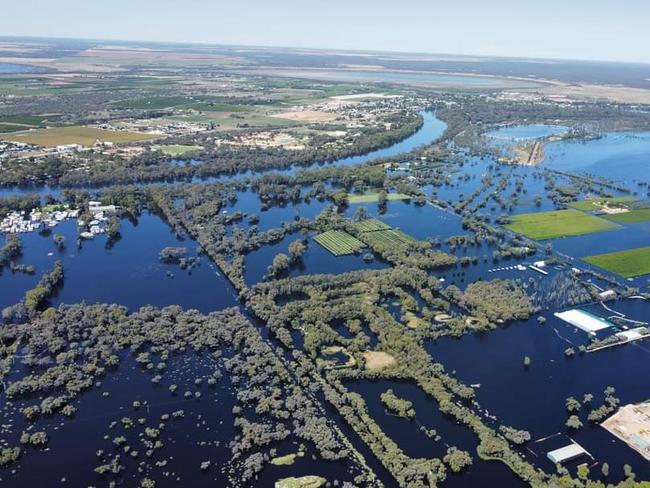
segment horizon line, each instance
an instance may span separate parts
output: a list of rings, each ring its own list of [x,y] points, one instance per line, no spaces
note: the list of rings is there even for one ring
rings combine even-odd
[[[344,53],[353,53],[407,55],[476,58],[509,60],[526,61],[561,62],[620,64],[650,66],[650,62],[638,61],[628,61],[604,59],[586,59],[547,57],[524,56],[479,54],[467,53],[440,53],[421,51],[377,50],[357,48],[338,48],[303,46],[264,45],[256,44],[232,44],[204,41],[176,41],[108,38],[96,38],[57,36],[11,35],[0,35],[0,40],[14,39],[19,40],[42,40],[102,42],[134,43],[179,46],[234,47],[266,49],[300,50],[323,51],[332,51]]]

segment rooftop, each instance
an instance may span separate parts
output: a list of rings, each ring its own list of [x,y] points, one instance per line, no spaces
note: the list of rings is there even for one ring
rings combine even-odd
[[[555,313],[555,316],[576,327],[590,333],[594,333],[600,330],[612,327],[612,324],[601,318],[579,309],[573,309],[559,313]]]
[[[552,462],[556,464],[568,461],[574,459],[588,453],[583,447],[576,443],[573,443],[564,447],[548,452],[547,456]]]

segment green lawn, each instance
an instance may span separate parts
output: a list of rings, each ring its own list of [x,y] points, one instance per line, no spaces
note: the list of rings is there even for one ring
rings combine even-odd
[[[623,251],[590,256],[583,258],[585,262],[621,276],[627,278],[650,274],[650,247],[644,247]]]
[[[378,202],[379,198],[379,192],[373,193],[368,193],[360,195],[349,195],[348,200],[350,204],[369,203]],[[409,199],[412,197],[405,194],[397,193],[387,193],[387,201],[404,200]]]
[[[349,234],[343,231],[334,230],[330,230],[316,236],[314,240],[334,255],[337,256],[352,254],[365,247],[365,244]]]
[[[633,209],[628,212],[617,214],[609,215],[605,217],[609,220],[618,223],[633,223],[644,222],[650,220],[650,208],[643,208],[639,209]]]
[[[535,240],[542,240],[573,236],[584,235],[618,228],[620,226],[606,220],[572,209],[566,210],[525,214],[513,216],[511,224],[505,226],[512,231],[524,235]]]
[[[567,205],[577,210],[586,211],[595,211],[601,209],[604,204],[622,204],[634,202],[634,198],[627,196],[622,197],[602,198],[594,198],[581,201],[572,202]]]

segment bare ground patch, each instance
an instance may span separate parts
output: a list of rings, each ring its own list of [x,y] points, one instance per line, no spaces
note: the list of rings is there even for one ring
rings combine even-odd
[[[397,363],[394,357],[386,352],[380,351],[369,351],[362,353],[362,354],[365,359],[366,363],[366,368],[369,370],[378,370],[390,367],[396,365]]]
[[[338,117],[338,115],[333,113],[317,111],[295,111],[293,112],[286,112],[272,115],[272,117],[290,120],[294,121],[315,122],[326,122],[336,120]]]

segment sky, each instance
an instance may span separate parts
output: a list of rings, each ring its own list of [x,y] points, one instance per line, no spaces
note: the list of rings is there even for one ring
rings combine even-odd
[[[20,2],[0,0],[0,36],[62,37],[103,39],[323,48],[570,59],[621,61],[650,63],[650,1],[646,0],[290,0],[103,0],[28,0]]]

